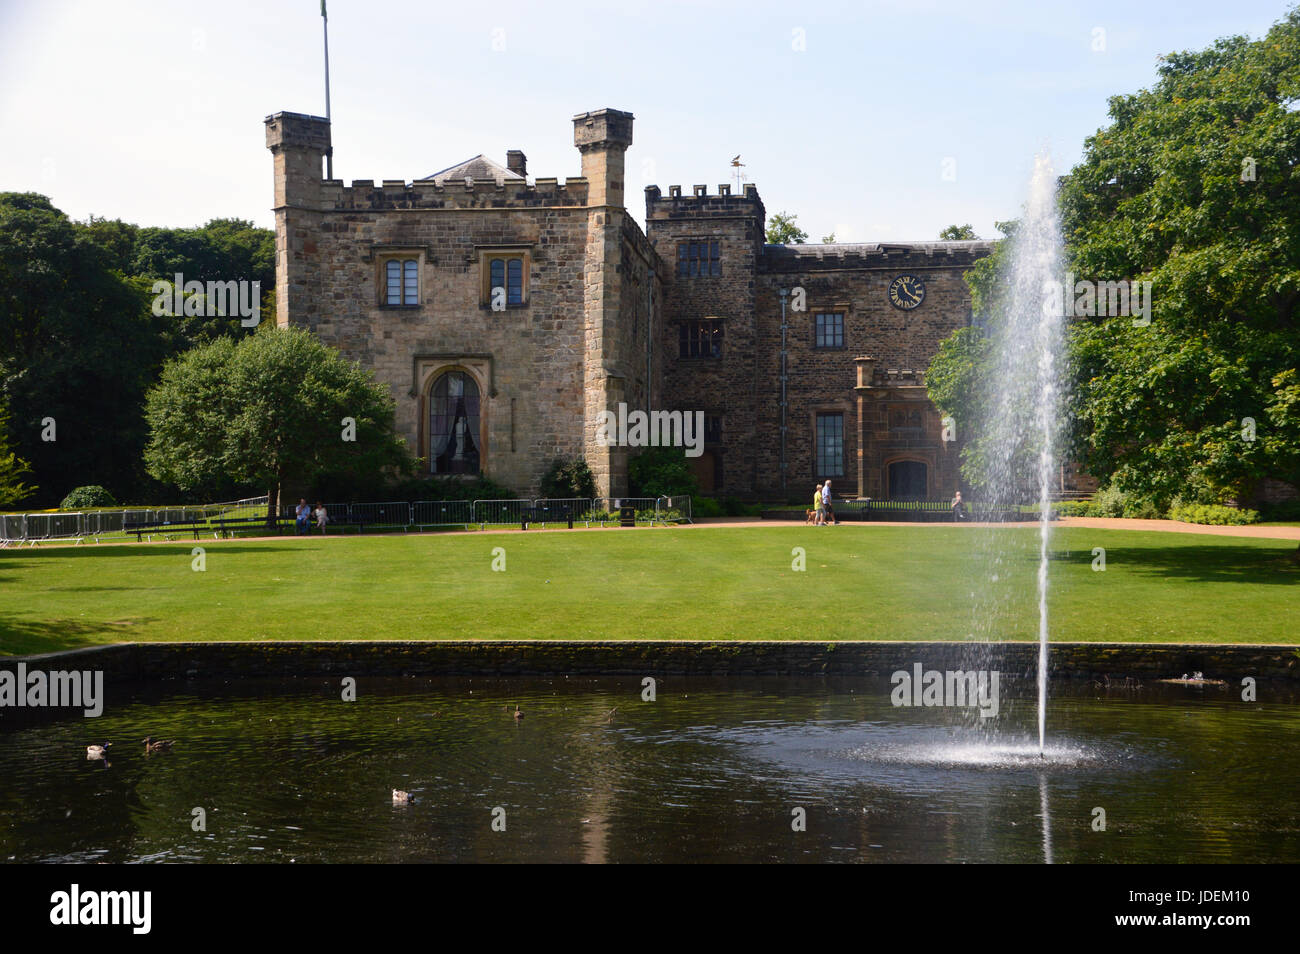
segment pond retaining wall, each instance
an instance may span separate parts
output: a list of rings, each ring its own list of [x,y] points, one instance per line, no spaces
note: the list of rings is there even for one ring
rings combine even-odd
[[[103,670],[106,683],[198,678],[307,677],[333,674],[359,676],[513,675],[619,675],[626,674],[859,676],[884,675],[921,663],[926,670],[991,669],[1011,676],[1036,674],[1038,648],[1035,643],[750,641],[430,640],[426,641],[265,641],[178,643],[130,643],[21,657],[0,657],[0,670],[15,671],[21,661],[30,670]],[[1207,678],[1237,680],[1244,676],[1300,681],[1300,647],[1279,645],[1056,643],[1049,647],[1049,672],[1052,678],[1177,678],[1200,670]]]

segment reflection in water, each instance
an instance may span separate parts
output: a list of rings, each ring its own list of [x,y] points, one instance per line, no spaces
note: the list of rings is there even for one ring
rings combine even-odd
[[[92,728],[82,719],[0,722],[0,860],[151,861],[746,861],[843,860],[901,862],[1300,861],[1300,770],[1291,754],[1300,714],[1296,699],[1265,706],[1175,686],[1109,693],[1086,687],[1053,687],[1051,745],[1038,759],[1033,681],[1011,688],[1030,704],[1007,706],[993,734],[949,708],[893,708],[888,680],[707,679],[665,676],[655,703],[640,702],[640,679],[361,679],[356,703],[342,703],[333,681],[184,684],[113,699]],[[135,740],[151,734],[177,739],[173,751],[147,756],[126,746],[108,764],[85,761],[88,741]],[[1124,838],[1089,831],[1089,810],[1100,803],[1125,818]],[[793,806],[807,808],[807,831],[790,830]],[[189,827],[196,805],[208,813],[205,833]],[[506,831],[492,831],[492,811],[506,810]],[[411,792],[410,805],[393,806],[392,790]],[[513,718],[516,701],[528,717]]]
[[[1040,799],[1043,839],[1043,847],[1044,863],[1053,864],[1051,837],[1051,820],[1048,796],[1046,774],[1039,774],[1039,783]]]

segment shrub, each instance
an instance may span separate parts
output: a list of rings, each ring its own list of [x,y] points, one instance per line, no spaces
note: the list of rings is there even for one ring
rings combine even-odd
[[[1159,519],[1164,516],[1159,506],[1152,500],[1148,498],[1141,498],[1129,495],[1123,509],[1123,516],[1132,519]]]
[[[597,491],[594,476],[585,460],[578,458],[568,459],[556,458],[542,479],[540,487],[540,496],[544,498],[583,498],[590,499],[596,497]]]
[[[631,496],[651,497],[685,495],[694,495],[698,493],[698,482],[681,448],[665,447],[652,447],[643,450],[629,462],[629,481],[631,485]]]
[[[353,495],[353,500],[368,501],[381,500],[405,500],[411,502],[425,500],[461,500],[518,499],[518,495],[512,490],[481,477],[470,479],[448,476],[431,476],[422,478],[405,480],[391,484],[381,490],[382,496]]]
[[[1052,505],[1052,508],[1059,517],[1084,517],[1097,516],[1096,509],[1091,501],[1082,500],[1080,501],[1061,501]]]
[[[99,485],[86,485],[74,489],[65,497],[60,505],[61,510],[81,510],[102,507],[116,507],[118,503],[110,492],[105,488]]]
[[[1097,492],[1092,501],[1089,516],[1108,517],[1121,517],[1135,519],[1157,519],[1163,516],[1163,510],[1153,499],[1132,494],[1112,485]]]
[[[695,495],[692,499],[692,515],[697,518],[706,518],[719,517],[723,515],[723,507],[716,499]]]
[[[1269,504],[1263,504],[1260,508],[1262,519],[1269,521],[1300,521],[1300,499]]]
[[[1170,519],[1183,522],[1207,525],[1244,525],[1259,522],[1259,511],[1231,507],[1217,504],[1191,504],[1174,507],[1169,514]]]

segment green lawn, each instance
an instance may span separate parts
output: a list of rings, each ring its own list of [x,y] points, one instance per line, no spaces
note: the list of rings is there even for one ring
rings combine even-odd
[[[602,638],[889,639],[1035,639],[1037,538],[1035,530],[847,525],[824,528],[713,528],[442,534],[328,539],[287,537],[269,541],[205,541],[206,572],[191,570],[191,543],[126,545],[0,550],[0,653],[24,653],[119,641],[221,639]],[[1300,643],[1300,565],[1289,559],[1296,542],[1175,533],[1059,528],[1054,535],[1051,608],[1053,639],[1093,641],[1188,641]],[[792,572],[792,547],[806,547],[807,571]],[[1092,570],[1094,546],[1106,548],[1106,571]],[[506,571],[491,570],[495,547],[505,548]]]

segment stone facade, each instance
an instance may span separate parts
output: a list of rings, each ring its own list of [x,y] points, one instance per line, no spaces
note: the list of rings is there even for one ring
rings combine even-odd
[[[581,155],[581,178],[527,178],[524,153],[511,149],[504,168],[480,157],[453,168],[479,177],[459,180],[450,172],[415,181],[325,180],[320,169],[331,142],[329,124],[318,117],[280,112],[266,119],[267,144],[273,155],[277,244],[277,322],[308,328],[388,383],[397,402],[397,430],[432,471],[450,451],[432,419],[438,382],[454,371],[477,396],[477,413],[465,416],[454,446],[474,448],[477,473],[531,495],[556,457],[586,458],[604,496],[627,494],[627,450],[597,439],[602,412],[629,409],[699,411],[706,415],[705,454],[693,461],[706,491],[739,495],[810,494],[815,483],[830,476],[837,495],[947,497],[957,486],[956,443],[943,440],[942,423],[925,394],[923,374],[941,339],[971,320],[964,270],[993,247],[985,242],[765,246],[765,208],[753,184],[734,196],[729,187],[647,188],[645,232],[627,213],[624,168],[633,128],[632,114],[604,108],[574,117],[574,142]],[[493,304],[490,262],[504,256],[524,262],[520,300]],[[889,284],[904,273],[925,282],[924,302],[908,312],[890,304]],[[829,346],[815,338],[817,313],[841,315],[842,334]],[[409,276],[409,290],[390,303],[392,275]],[[700,275],[683,264],[686,247],[707,260]]]

